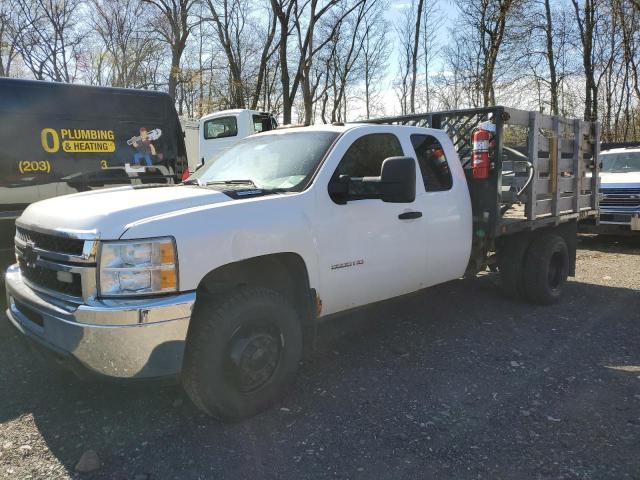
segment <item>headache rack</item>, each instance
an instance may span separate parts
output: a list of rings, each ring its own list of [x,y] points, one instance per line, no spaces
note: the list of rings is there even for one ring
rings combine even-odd
[[[446,132],[452,140],[465,170],[470,191],[474,218],[474,244],[484,250],[493,248],[487,242],[504,235],[590,217],[597,217],[600,137],[600,124],[504,107],[492,107],[445,111],[366,120],[366,123],[406,125],[440,129]],[[490,141],[490,174],[487,180],[474,179],[471,172],[472,134],[482,124],[489,122],[496,126]]]

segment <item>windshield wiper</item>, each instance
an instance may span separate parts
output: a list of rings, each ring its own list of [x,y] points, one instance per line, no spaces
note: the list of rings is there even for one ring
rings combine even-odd
[[[200,182],[195,179],[191,179],[182,183],[187,185],[196,184],[200,186],[225,185],[240,185],[238,186],[246,185],[254,189],[254,190],[258,190],[264,193],[271,193],[275,194],[280,193],[289,193],[292,191],[288,188],[266,188],[257,186],[253,180],[249,179],[216,180],[214,181]]]
[[[235,179],[231,180],[222,180],[208,181],[203,183],[204,186],[211,185],[215,185],[219,184],[224,185],[250,185],[257,188],[257,187],[254,181],[250,179]]]

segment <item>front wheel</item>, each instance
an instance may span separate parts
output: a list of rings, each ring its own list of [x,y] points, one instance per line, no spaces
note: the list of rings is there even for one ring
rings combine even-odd
[[[244,288],[231,292],[226,298],[218,297],[196,306],[188,337],[183,370],[183,383],[185,390],[196,406],[214,417],[232,419],[247,417],[266,409],[278,398],[297,370],[302,352],[302,337],[301,324],[295,309],[277,292],[261,288]]]
[[[552,234],[546,234],[533,240],[527,252],[524,275],[526,295],[530,301],[541,304],[551,304],[557,302],[560,298],[568,276],[570,262],[567,245],[562,237]]]

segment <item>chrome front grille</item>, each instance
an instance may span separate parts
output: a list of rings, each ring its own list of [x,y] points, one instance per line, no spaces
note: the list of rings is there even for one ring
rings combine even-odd
[[[616,197],[618,198],[610,197],[606,197],[599,202],[601,206],[612,206],[635,207],[640,207],[640,197],[635,199],[633,198],[624,198]]]
[[[80,274],[53,270],[33,263],[29,263],[22,257],[18,257],[18,261],[23,277],[33,285],[39,286],[51,291],[59,292],[65,295],[82,298],[83,294]]]
[[[18,262],[23,278],[32,288],[65,300],[77,303],[81,303],[95,296],[96,290],[96,264],[95,253],[97,244],[97,240],[87,240],[68,235],[29,228],[22,226],[16,226],[15,249]]]
[[[84,240],[60,236],[44,233],[28,230],[17,226],[16,231],[16,238],[20,239],[24,244],[31,242],[35,248],[48,251],[71,255],[82,256],[84,245]]]
[[[629,207],[633,208],[640,207],[640,188],[631,188],[627,189],[623,188],[602,188],[600,192],[604,195],[599,204],[604,207]]]

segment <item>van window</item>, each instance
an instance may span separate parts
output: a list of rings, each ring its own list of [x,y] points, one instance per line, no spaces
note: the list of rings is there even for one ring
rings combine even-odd
[[[237,120],[235,116],[230,116],[226,117],[221,117],[205,121],[204,128],[204,139],[212,139],[230,137],[236,136],[238,132],[237,125]]]
[[[443,191],[451,189],[452,185],[452,179],[448,163],[441,144],[436,138],[430,135],[417,135],[415,134],[411,136],[411,142],[416,153],[426,191]]]
[[[394,134],[370,134],[361,137],[353,142],[343,157],[334,175],[336,179],[342,175],[346,175],[350,177],[359,177],[380,176],[382,164],[386,158],[403,155],[402,148],[398,139]]]

